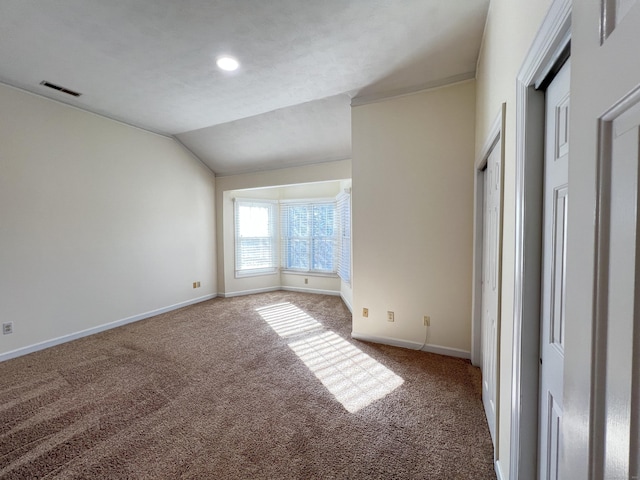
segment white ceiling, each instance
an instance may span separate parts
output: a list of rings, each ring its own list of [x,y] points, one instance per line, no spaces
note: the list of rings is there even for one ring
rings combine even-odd
[[[178,139],[219,175],[351,158],[350,102],[364,102],[473,77],[489,0],[0,0],[0,81]],[[217,55],[232,54],[241,61],[241,69],[232,73],[221,72],[215,65]],[[82,93],[77,99],[39,85],[45,80]]]

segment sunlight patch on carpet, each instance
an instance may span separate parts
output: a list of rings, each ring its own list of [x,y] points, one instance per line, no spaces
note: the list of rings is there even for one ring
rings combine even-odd
[[[316,330],[324,329],[322,325],[302,310],[288,302],[255,309],[259,314],[271,327],[278,335],[284,338]]]
[[[302,360],[305,364],[334,396],[349,412],[353,413],[384,397],[402,384],[403,379],[363,352],[333,332],[328,331],[321,334],[293,342],[289,346]]]
[[[306,313],[290,303],[284,303],[256,309],[262,317],[281,337],[286,338],[303,333],[308,333],[304,337],[290,342],[289,346],[328,390],[350,413],[354,413],[389,394],[403,383],[403,379],[344,339],[332,331],[327,330],[318,322]]]

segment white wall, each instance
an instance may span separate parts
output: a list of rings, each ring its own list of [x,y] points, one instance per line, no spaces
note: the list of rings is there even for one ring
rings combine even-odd
[[[468,354],[470,347],[471,281],[475,83],[472,81],[352,108],[353,174],[353,334],[411,342],[420,346],[425,342]],[[431,315],[431,327],[427,330],[423,323],[423,315]],[[387,322],[387,310],[395,311],[395,323]],[[363,306],[369,309],[369,318],[362,317]]]
[[[282,199],[332,197],[338,194],[340,183],[337,181],[351,178],[351,159],[307,166],[247,174],[216,177],[216,213],[218,248],[218,288],[221,295],[231,295],[278,288],[281,286],[302,289],[308,288],[313,290],[340,291],[340,279],[323,277],[275,274],[235,279],[234,264],[233,196],[241,197]],[[304,285],[304,278],[309,278],[309,283]],[[322,182],[333,182],[329,187]],[[286,186],[288,188],[269,188]]]
[[[506,101],[506,127],[504,133],[505,147],[502,286],[501,321],[499,416],[499,449],[497,455],[504,480],[508,479],[509,472],[511,396],[514,282],[515,220],[515,125],[516,78],[535,35],[550,5],[551,0],[492,0],[491,2],[476,74],[476,157],[480,155],[482,146],[486,140],[492,123],[500,111],[502,103]]]
[[[12,88],[0,84],[0,317],[2,322],[14,321],[14,334],[0,336],[0,355],[5,353],[210,295],[217,293],[215,243],[214,176],[175,141]],[[192,289],[193,281],[201,281],[201,289]]]

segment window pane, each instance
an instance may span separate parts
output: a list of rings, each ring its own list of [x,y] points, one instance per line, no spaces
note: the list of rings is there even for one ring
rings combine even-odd
[[[305,239],[289,239],[288,260],[286,267],[293,269],[309,270],[309,241]]]
[[[272,267],[274,263],[273,255],[273,251],[271,239],[267,238],[239,238],[240,245],[238,262],[240,270],[267,268]]]
[[[293,237],[305,237],[309,236],[309,212],[307,206],[289,206],[288,209],[288,236]]]
[[[235,235],[236,256],[235,260],[236,274],[246,275],[276,272],[277,266],[277,255],[275,251],[276,240],[275,235],[275,204],[257,201],[252,201],[237,200],[235,206],[236,237]]]
[[[333,238],[328,239],[314,238],[313,241],[313,269],[323,271],[334,271],[334,242]]]
[[[336,223],[336,202],[310,203],[304,204],[289,204],[281,206],[282,217],[282,265],[286,269],[311,272],[318,271],[325,273],[336,273],[337,261],[334,255],[338,252],[336,246],[338,229]]]
[[[269,222],[270,206],[240,205],[238,208],[239,232],[239,237],[267,237],[270,235],[269,228]]]
[[[333,236],[335,228],[334,221],[335,204],[322,204],[313,206],[313,237],[326,237]]]

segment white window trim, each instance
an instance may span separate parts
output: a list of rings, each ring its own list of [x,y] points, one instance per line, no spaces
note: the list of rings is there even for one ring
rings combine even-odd
[[[337,266],[338,255],[335,251],[338,246],[338,236],[334,234],[334,264],[335,270],[331,271],[310,269],[295,269],[282,266],[284,261],[283,254],[284,247],[282,243],[284,236],[282,230],[282,209],[280,209],[279,214],[280,223],[279,227],[280,233],[279,239],[280,243],[280,269],[281,273],[288,274],[307,275],[311,276],[338,277]],[[290,206],[301,205],[299,206],[316,205],[325,205],[330,204],[335,206],[334,217],[337,211],[337,203],[335,198],[310,198],[308,199],[290,199],[280,200],[280,205]]]
[[[338,253],[337,258],[336,273],[346,285],[351,285],[352,273],[352,221],[351,188],[348,188],[336,196],[336,213],[338,221],[338,228],[337,243]],[[343,240],[349,239],[349,251],[348,274],[348,278],[344,278],[341,274],[341,266],[347,262],[343,262]],[[345,229],[342,220],[341,203],[345,203],[348,204],[349,210],[349,228],[348,235],[344,235]]]
[[[279,274],[279,237],[278,233],[279,229],[279,213],[278,200],[253,198],[233,197],[234,209],[234,214],[233,218],[234,224],[234,278],[244,278]],[[272,205],[273,207],[272,213],[273,217],[271,228],[271,232],[273,256],[273,266],[255,269],[243,270],[238,270],[238,227],[237,222],[238,213],[237,209],[239,203],[250,203]]]
[[[240,197],[232,198],[234,206],[233,224],[234,245],[233,249],[234,255],[234,278],[247,278],[260,276],[275,275],[280,273],[284,274],[333,278],[339,278],[347,284],[351,285],[351,264],[349,268],[349,280],[343,280],[339,273],[339,264],[342,235],[340,219],[336,216],[338,224],[334,248],[338,250],[335,254],[335,271],[331,272],[319,270],[307,270],[284,268],[283,263],[281,243],[282,234],[281,227],[281,218],[282,212],[280,206],[285,205],[334,204],[336,209],[335,215],[338,215],[338,198],[345,193],[340,193],[336,198],[328,198],[285,199],[281,200]],[[269,204],[274,205],[274,211],[273,232],[272,232],[275,266],[267,269],[238,270],[237,259],[238,252],[237,221],[237,202],[244,203]]]

